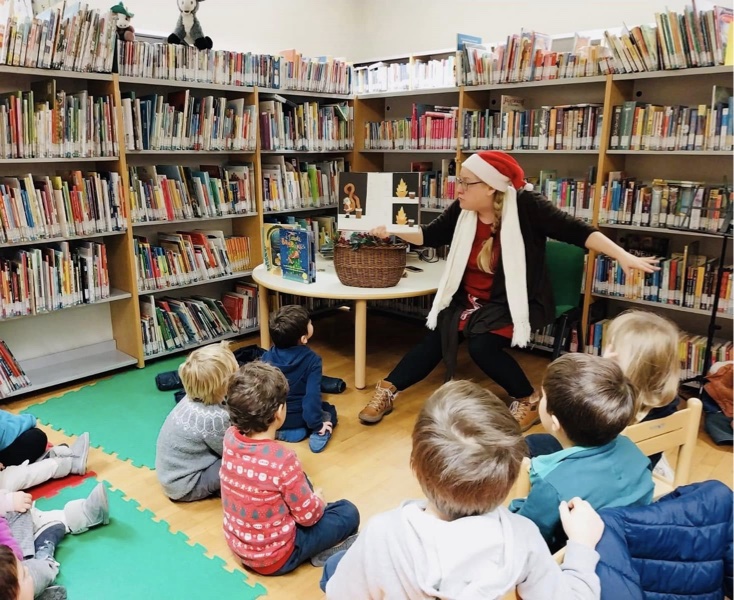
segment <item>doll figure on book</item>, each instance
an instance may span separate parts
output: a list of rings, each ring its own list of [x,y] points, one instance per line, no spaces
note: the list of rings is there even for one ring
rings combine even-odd
[[[168,43],[172,44],[193,45],[200,50],[205,50],[210,49],[214,46],[210,37],[204,35],[201,25],[196,15],[198,11],[199,4],[205,0],[176,0],[180,14],[175,31],[168,37]]]
[[[131,42],[135,41],[135,31],[131,24],[131,19],[135,16],[128,11],[122,2],[120,2],[110,9],[116,20],[117,36],[119,40]]]

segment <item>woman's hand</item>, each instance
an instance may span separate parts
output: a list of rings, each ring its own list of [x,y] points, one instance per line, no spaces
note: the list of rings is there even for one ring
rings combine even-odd
[[[376,227],[369,231],[370,235],[383,239],[388,238],[390,234],[388,234],[386,226],[382,225]]]
[[[633,269],[641,271],[645,273],[652,273],[660,270],[660,267],[656,265],[660,262],[660,259],[656,257],[644,257],[636,256],[626,251],[618,258],[619,263],[623,270],[626,277],[630,277]]]

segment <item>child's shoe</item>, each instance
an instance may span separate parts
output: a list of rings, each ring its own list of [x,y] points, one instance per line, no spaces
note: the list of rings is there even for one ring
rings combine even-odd
[[[75,534],[82,533],[95,526],[109,523],[109,507],[107,493],[105,486],[100,482],[92,491],[89,496],[85,499],[74,500],[67,503],[64,508],[65,523],[70,533]]]
[[[310,450],[314,453],[319,453],[323,451],[331,437],[331,432],[327,431],[321,436],[317,431],[310,434],[309,441],[309,446]]]
[[[308,437],[308,432],[306,428],[295,428],[293,429],[281,429],[276,431],[275,440],[291,443],[297,443],[302,441]]]
[[[323,567],[327,560],[336,553],[348,550],[354,543],[357,540],[358,534],[353,534],[335,546],[325,550],[314,556],[310,560],[311,564],[316,567]]]
[[[42,595],[37,596],[36,600],[67,600],[68,597],[66,588],[63,586],[52,586],[45,589],[41,594]]]
[[[86,474],[88,457],[90,444],[89,433],[86,432],[79,436],[69,449],[71,453],[72,461],[72,474],[81,475]]]

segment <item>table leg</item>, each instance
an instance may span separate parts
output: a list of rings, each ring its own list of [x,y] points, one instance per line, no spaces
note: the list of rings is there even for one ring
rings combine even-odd
[[[367,315],[367,300],[355,300],[354,307],[355,305],[355,387],[358,389],[364,389],[366,385],[366,337]]]
[[[269,290],[265,287],[259,284],[258,289],[259,317],[260,337],[261,337],[260,346],[266,350],[270,350],[271,342],[268,323],[269,323],[269,311],[268,294]]]

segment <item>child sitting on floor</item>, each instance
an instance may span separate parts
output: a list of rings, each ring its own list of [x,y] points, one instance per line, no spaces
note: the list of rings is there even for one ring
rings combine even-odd
[[[525,449],[519,425],[503,402],[490,392],[469,381],[453,381],[443,385],[426,401],[413,429],[411,466],[428,501],[408,501],[399,508],[372,518],[349,551],[333,555],[327,562],[321,584],[328,598],[354,600],[392,598],[430,599],[437,598],[499,598],[514,588],[524,600],[599,599],[600,589],[595,567],[600,557],[594,549],[604,530],[601,520],[586,502],[577,499],[551,507],[563,522],[570,539],[563,566],[558,567],[533,522],[509,512],[502,504],[518,476]]]
[[[20,465],[26,461],[35,462],[45,453],[48,441],[45,432],[37,427],[37,419],[32,415],[28,413],[17,415],[0,409],[0,464],[7,466]]]
[[[187,394],[173,409],[166,419],[158,436],[156,456],[156,473],[165,493],[171,500],[185,502],[195,501],[219,494],[220,486],[219,472],[221,463],[223,437],[230,424],[226,404],[226,392],[230,377],[237,370],[238,364],[227,343],[223,342],[194,350],[179,368],[179,374]]]
[[[559,502],[578,496],[587,501],[597,510],[602,508],[644,505],[652,503],[653,485],[650,462],[632,441],[620,434],[635,416],[636,391],[617,364],[611,360],[580,353],[563,355],[549,366],[544,377],[539,412],[543,425],[559,443],[562,450],[531,459],[530,474],[531,489],[527,498],[514,500],[509,509],[535,522],[552,551],[559,550],[565,540],[555,508]]]
[[[42,511],[32,506],[32,498],[28,493],[0,491],[0,588],[2,600],[31,600],[35,597],[45,600],[61,600],[66,598],[65,590],[58,586],[50,587],[59,571],[59,565],[54,558],[55,548],[67,533],[80,534],[95,526],[109,523],[109,508],[106,488],[100,483],[95,487],[87,498],[69,501],[62,510]]]
[[[316,453],[323,451],[337,423],[337,415],[335,407],[321,399],[322,359],[306,345],[313,334],[313,325],[305,308],[297,305],[287,305],[278,310],[270,317],[269,328],[274,346],[262,356],[262,360],[280,369],[286,377],[289,387],[286,418],[276,437],[279,441],[298,442],[309,436],[309,448]]]
[[[667,417],[676,411],[679,401],[677,394],[681,376],[678,349],[680,335],[677,326],[660,315],[643,311],[632,310],[623,313],[612,320],[605,333],[603,356],[616,361],[637,391],[636,413],[631,423],[635,423]],[[526,439],[531,457],[547,454],[562,450],[560,443],[548,434],[532,434]],[[657,454],[649,457],[654,468],[663,454]]]
[[[280,370],[260,360],[242,366],[232,378],[228,391],[228,406],[232,425],[225,435],[221,477],[221,490],[224,515],[223,530],[228,545],[245,566],[262,575],[280,575],[290,572],[307,560],[319,562],[321,553],[334,550],[341,543],[345,548],[359,527],[359,512],[351,502],[344,500],[326,504],[321,490],[313,490],[294,452],[275,441],[275,434],[285,421],[288,383]]]

